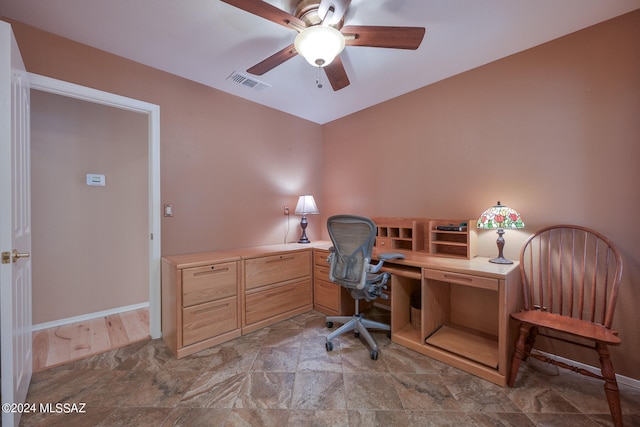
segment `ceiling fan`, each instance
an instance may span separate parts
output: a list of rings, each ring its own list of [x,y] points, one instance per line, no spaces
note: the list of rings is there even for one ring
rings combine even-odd
[[[300,0],[293,15],[282,10],[262,0],[220,0],[226,3],[273,22],[298,31],[295,42],[248,69],[247,72],[256,75],[262,75],[288,60],[299,54],[305,58],[310,64],[323,69],[334,91],[347,87],[350,83],[343,64],[339,55],[345,46],[360,46],[415,50],[421,45],[426,29],[421,27],[375,26],[344,26],[344,16],[352,0]]]

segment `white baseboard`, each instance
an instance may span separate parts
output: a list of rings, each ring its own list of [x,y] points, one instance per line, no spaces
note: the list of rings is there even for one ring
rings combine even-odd
[[[569,364],[585,370],[598,375],[601,375],[601,371],[600,368],[580,363],[570,359],[565,358],[552,354],[536,350],[536,352],[545,356],[551,359]],[[616,374],[616,379],[619,384],[623,384],[631,387],[640,390],[640,381],[632,378]]]
[[[145,308],[149,308],[149,302],[145,302],[143,303],[137,304],[110,309],[102,311],[57,320],[38,324],[32,326],[32,331],[36,331],[46,329],[57,327],[73,323],[80,322],[125,312]]]

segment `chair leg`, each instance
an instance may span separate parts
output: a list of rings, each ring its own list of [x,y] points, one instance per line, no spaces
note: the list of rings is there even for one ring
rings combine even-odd
[[[615,426],[618,427],[622,427],[623,423],[620,399],[619,390],[612,362],[611,363],[610,354],[607,345],[603,343],[596,343],[596,350],[599,355],[601,366],[601,370],[605,383],[604,388],[611,415]]]
[[[356,317],[352,317],[349,321],[345,323],[336,330],[331,333],[326,337],[326,342],[330,342],[337,337],[342,334],[348,332],[357,328],[357,321]]]
[[[536,326],[531,326],[525,343],[525,354],[523,360],[523,361],[527,361],[528,358],[535,344],[536,339],[538,334],[538,327]]]
[[[519,329],[519,336],[517,340],[511,362],[511,366],[508,381],[508,386],[513,387],[522,361],[528,357],[527,346],[531,343],[529,338],[531,326],[521,322]]]

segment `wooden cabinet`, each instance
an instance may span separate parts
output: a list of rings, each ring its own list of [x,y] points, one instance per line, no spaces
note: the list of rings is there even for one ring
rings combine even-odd
[[[355,311],[355,302],[346,288],[329,281],[329,265],[327,258],[329,254],[329,250],[319,249],[314,249],[314,277],[313,281],[314,285],[314,309],[328,315],[352,315]]]
[[[209,262],[193,257],[188,256],[168,257],[162,259],[162,320],[163,338],[173,353],[180,358],[241,335],[239,309],[239,260],[216,262],[215,257]]]
[[[502,386],[506,386],[513,342],[517,333],[508,320],[510,313],[518,310],[520,303],[520,291],[517,264],[503,266],[489,263],[487,258],[477,258],[466,260],[431,258],[416,264],[421,267],[398,269],[392,277],[392,337],[393,341]],[[418,330],[410,321],[410,298],[415,292],[421,294],[421,322]]]
[[[242,333],[245,334],[312,309],[313,305],[313,292],[311,284],[311,261],[312,250],[293,251],[244,259],[244,284],[243,291],[244,295],[242,329]]]
[[[164,340],[178,359],[182,357],[313,309],[312,268],[312,247],[307,245],[287,244],[169,256],[162,258],[162,327]]]

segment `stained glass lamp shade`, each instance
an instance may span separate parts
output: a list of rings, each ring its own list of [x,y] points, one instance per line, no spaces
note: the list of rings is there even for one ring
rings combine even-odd
[[[508,207],[503,205],[498,201],[496,205],[489,208],[481,214],[477,222],[477,227],[481,229],[497,229],[498,238],[497,243],[499,252],[498,257],[490,260],[491,263],[506,264],[511,264],[514,262],[503,257],[503,250],[505,242],[503,237],[505,228],[523,228],[525,225],[520,214],[516,211]]]

